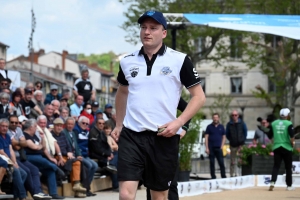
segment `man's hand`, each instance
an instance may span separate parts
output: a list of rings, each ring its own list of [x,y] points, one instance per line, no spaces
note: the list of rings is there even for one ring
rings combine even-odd
[[[83,159],[83,157],[81,156],[77,156],[77,159],[80,161],[84,160]]]
[[[112,138],[117,142],[119,139],[120,133],[122,129],[122,127],[115,127],[113,131],[111,133]]]
[[[76,157],[74,157],[72,152],[68,152],[67,155],[68,159],[74,159]]]
[[[209,155],[210,152],[208,148],[206,148],[205,152]]]
[[[63,159],[62,156],[59,156],[59,159],[57,163],[58,166],[64,166],[64,164],[65,164]]]
[[[52,158],[49,160],[57,165],[57,160],[54,158]]]
[[[167,137],[171,137],[175,135],[176,135],[176,134],[179,129],[183,124],[177,119],[173,121],[159,127],[158,127],[159,129],[164,128],[164,130],[163,131],[158,133],[157,135],[160,136]]]
[[[17,163],[13,163],[13,167],[18,168],[19,168],[18,164]]]
[[[111,152],[111,155],[106,159],[111,160],[115,157],[114,156]]]
[[[186,132],[187,131],[183,130],[182,131],[180,134],[180,139],[181,139],[185,136]]]

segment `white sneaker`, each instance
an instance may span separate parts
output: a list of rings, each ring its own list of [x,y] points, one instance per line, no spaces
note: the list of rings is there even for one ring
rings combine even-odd
[[[269,191],[273,191],[273,190],[275,183],[276,182],[270,182],[270,184]]]
[[[295,188],[291,186],[289,186],[285,189],[288,191],[292,191],[296,189]]]

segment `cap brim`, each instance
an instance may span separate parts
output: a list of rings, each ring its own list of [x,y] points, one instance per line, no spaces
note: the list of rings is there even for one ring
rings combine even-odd
[[[162,25],[163,26],[160,22],[155,19],[154,17],[146,15],[141,16],[138,20],[138,23],[141,24],[146,18],[150,18],[154,20],[158,23]]]

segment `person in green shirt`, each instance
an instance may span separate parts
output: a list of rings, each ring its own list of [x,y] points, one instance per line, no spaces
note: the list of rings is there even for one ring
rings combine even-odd
[[[282,159],[283,160],[285,164],[286,174],[286,182],[287,186],[286,190],[290,191],[291,190],[295,190],[295,189],[292,185],[292,156],[294,141],[294,134],[292,122],[288,121],[287,119],[289,115],[290,111],[288,108],[284,108],[280,110],[280,119],[276,120],[271,124],[268,136],[271,140],[273,137],[274,166],[273,164],[273,166],[271,182],[270,184],[269,191],[273,191],[274,186],[277,179],[278,172],[281,164]]]

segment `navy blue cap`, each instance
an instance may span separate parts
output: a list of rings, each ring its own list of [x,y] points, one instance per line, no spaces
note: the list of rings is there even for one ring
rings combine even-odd
[[[109,108],[113,108],[113,106],[112,105],[108,103],[108,104],[105,105],[105,109]]]
[[[147,11],[138,19],[138,23],[141,24],[144,20],[146,18],[151,18],[158,22],[159,24],[163,25],[164,28],[167,29],[167,23],[162,13],[157,11],[155,11],[149,10],[151,11]]]
[[[102,115],[103,111],[100,109],[99,109],[94,113],[96,114],[100,114],[101,113]]]

